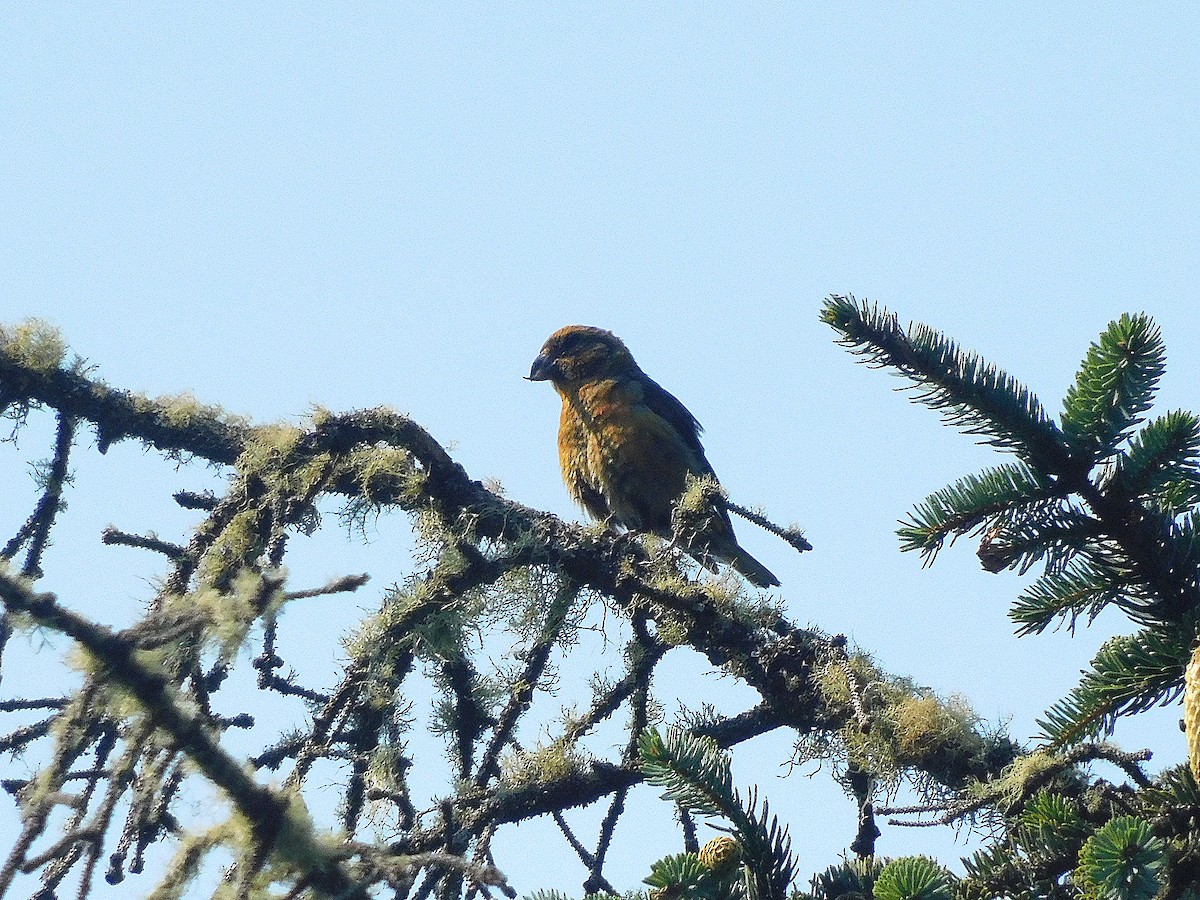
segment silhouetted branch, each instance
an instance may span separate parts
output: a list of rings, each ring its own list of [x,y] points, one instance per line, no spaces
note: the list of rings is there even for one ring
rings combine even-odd
[[[280,840],[307,847],[306,863],[289,877],[293,895],[311,891],[358,897],[381,882],[410,897],[454,895],[460,882],[483,894],[498,884],[490,860],[490,840],[500,826],[610,798],[592,852],[583,849],[590,890],[612,890],[602,871],[630,787],[642,780],[636,742],[651,718],[650,685],[656,668],[673,646],[688,645],[759,692],[761,704],[740,715],[698,725],[726,748],[781,726],[802,734],[835,734],[871,724],[862,697],[871,687],[848,665],[844,640],[797,627],[779,611],[713,583],[688,579],[671,556],[636,536],[585,528],[504,498],[471,477],[426,430],[388,408],[319,415],[307,427],[250,425],[187,397],[150,399],[124,394],[73,371],[25,371],[9,378],[12,360],[0,360],[0,382],[25,401],[95,425],[101,450],[117,440],[135,438],[174,457],[187,453],[233,469],[224,495],[177,493],[178,504],[207,512],[184,545],[108,529],[104,541],[153,550],[168,558],[169,571],[144,620],[116,634],[5,575],[0,588],[6,607],[77,640],[97,666],[71,707],[17,739],[28,744],[58,728],[72,737],[56,744],[47,775],[56,803],[79,804],[69,840],[57,839],[57,853],[26,855],[46,826],[47,799],[29,815],[0,886],[20,867],[41,868],[44,882],[56,885],[78,861],[89,885],[107,833],[120,831],[105,877],[114,882],[140,869],[147,846],[179,827],[169,810],[189,763],[225,792],[252,829],[252,840],[235,864],[231,891],[246,896]],[[434,560],[389,593],[352,642],[340,683],[325,691],[282,676],[276,624],[284,603],[361,588],[368,576],[347,576],[309,590],[285,591],[281,573],[290,532],[309,533],[319,522],[317,502],[329,494],[344,498],[349,518],[392,507],[417,515]],[[623,707],[630,711],[619,763],[562,756],[563,765],[525,780],[506,775],[507,759],[531,704],[552,673],[551,655],[569,644],[579,612],[593,596],[633,631],[620,681],[596,685],[585,713],[569,718],[556,742],[565,750]],[[254,627],[262,625],[264,647],[254,662],[260,687],[310,704],[311,725],[277,740],[249,763],[270,770],[294,761],[281,791],[259,785],[219,743],[222,730],[253,724],[249,712],[220,713],[214,699]],[[420,660],[435,674],[452,711],[450,728],[460,777],[436,824],[418,815],[409,796],[404,738],[407,688]],[[344,765],[342,827],[352,836],[371,799],[393,809],[402,834],[388,849],[354,844],[352,853],[331,855],[292,805],[321,758]],[[478,597],[514,591],[525,576],[542,580],[520,642],[517,670],[489,683],[462,640]],[[95,719],[111,684],[136,699],[153,727],[140,739],[127,738],[110,763],[91,767],[112,777],[84,780],[87,790],[106,785],[93,810],[89,795],[75,800],[61,790],[98,736],[78,729]],[[912,767],[949,786],[994,773],[1017,752],[1012,744],[993,743],[982,753],[976,743]],[[183,837],[180,857],[163,884],[177,884],[211,848],[231,839],[218,830]],[[822,682],[831,660],[842,660],[851,688],[848,701],[836,699]],[[729,505],[801,549],[809,549],[801,534]]]
[[[75,419],[60,412],[53,455],[47,469],[41,469],[45,464],[39,464],[39,480],[42,484],[42,493],[34,511],[15,536],[0,552],[0,557],[11,559],[26,542],[29,547],[21,573],[28,577],[39,577],[41,573],[41,559],[57,514],[63,506],[62,497],[63,490],[69,479],[68,462],[75,431]]]
[[[134,695],[159,727],[167,730],[209,779],[226,793],[244,817],[253,824],[260,845],[269,849],[277,839],[287,814],[287,802],[267,788],[255,784],[246,774],[240,763],[221,748],[205,725],[196,716],[179,705],[167,680],[138,662],[131,645],[103,627],[89,622],[58,605],[52,593],[35,594],[19,581],[0,573],[0,597],[9,609],[30,615],[40,624],[68,635],[105,663],[108,673]],[[331,866],[314,846],[309,862],[314,880],[332,893],[345,892],[347,896],[367,896],[336,866]],[[0,894],[7,888],[7,882],[0,874]]]
[[[184,553],[184,548],[176,544],[160,540],[156,535],[150,534],[145,536],[130,534],[109,526],[102,531],[101,538],[103,543],[111,545],[120,545],[149,550],[160,553],[172,560],[178,559]]]

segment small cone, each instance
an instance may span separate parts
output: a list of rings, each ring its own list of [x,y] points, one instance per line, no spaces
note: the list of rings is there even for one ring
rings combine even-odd
[[[740,860],[741,848],[737,840],[728,836],[718,836],[707,842],[700,850],[698,854],[698,859],[701,865],[710,870],[716,872],[725,870]]]
[[[1184,729],[1188,744],[1188,757],[1191,771],[1196,781],[1200,783],[1200,644],[1198,644],[1187,667],[1185,675],[1184,706]]]

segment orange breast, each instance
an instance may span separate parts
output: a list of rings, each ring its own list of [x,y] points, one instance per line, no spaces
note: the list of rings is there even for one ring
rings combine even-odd
[[[673,503],[684,489],[687,475],[698,471],[698,461],[672,426],[642,403],[640,387],[611,380],[587,384],[574,393],[564,393],[559,436],[559,453],[564,479],[573,497],[597,519],[609,517],[627,528],[668,533]]]

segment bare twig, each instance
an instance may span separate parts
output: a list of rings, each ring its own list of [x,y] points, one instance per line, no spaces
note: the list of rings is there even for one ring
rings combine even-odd
[[[101,533],[102,542],[109,545],[120,545],[149,550],[160,553],[172,560],[178,559],[184,552],[184,548],[179,545],[161,540],[153,533],[144,536],[132,534],[118,530],[113,526],[108,526]]]
[[[722,502],[732,512],[782,539],[799,552],[812,551],[812,546],[798,529],[793,527],[782,527],[772,522],[763,515],[726,499]]]

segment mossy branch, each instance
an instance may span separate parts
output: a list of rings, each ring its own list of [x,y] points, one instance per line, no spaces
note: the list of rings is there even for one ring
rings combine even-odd
[[[252,824],[256,842],[269,853],[286,830],[291,841],[304,841],[309,849],[301,853],[291,852],[308,867],[306,875],[328,892],[366,899],[366,893],[322,850],[317,835],[299,830],[289,821],[289,800],[252,781],[240,763],[221,748],[208,724],[180,703],[169,680],[139,662],[130,643],[107,629],[90,622],[59,605],[53,594],[34,592],[22,581],[0,572],[0,599],[10,611],[26,614],[43,626],[66,634],[81,645],[104,667],[109,676],[132,694],[155,725],[167,731],[213,784],[221,788],[244,818]],[[0,894],[8,888],[8,882],[0,879]]]
[[[655,667],[672,646],[687,644],[755,689],[763,702],[748,713],[701,727],[725,747],[781,726],[811,735],[859,728],[862,711],[828,696],[817,675],[837,641],[794,625],[776,608],[752,601],[725,583],[687,578],[664,548],[642,538],[580,527],[512,501],[474,480],[427,431],[402,414],[382,408],[336,415],[320,411],[306,424],[255,426],[187,397],[150,400],[115,391],[74,368],[25,366],[12,353],[0,363],[0,383],[14,403],[51,406],[95,425],[102,450],[117,439],[138,439],[172,457],[191,454],[232,470],[226,495],[180,495],[180,503],[208,514],[184,547],[114,531],[110,539],[166,554],[171,571],[145,622],[117,636],[83,620],[58,620],[47,611],[39,621],[84,642],[102,638],[120,645],[129,678],[138,675],[139,653],[161,652],[169,662],[137,700],[170,702],[155,721],[210,778],[224,777],[230,758],[220,755],[219,730],[241,720],[214,715],[210,701],[255,622],[265,626],[259,686],[312,703],[312,727],[282,738],[256,761],[269,767],[295,760],[283,791],[266,793],[243,773],[230,790],[236,806],[258,803],[259,814],[291,822],[282,804],[297,793],[321,758],[349,764],[341,823],[352,833],[369,799],[384,799],[396,808],[409,833],[390,850],[402,854],[474,850],[485,855],[492,833],[501,825],[612,797],[589,868],[590,883],[603,886],[603,859],[628,787],[640,779],[628,744],[620,762],[583,762],[536,784],[505,783],[497,765],[502,750],[517,746],[516,725],[525,712],[527,692],[520,682],[544,680],[550,651],[561,646],[575,592],[605,597],[605,610],[622,614],[636,630],[626,679],[597,694],[592,709],[564,729],[564,747],[625,703],[636,732],[650,723],[649,685]],[[353,642],[342,682],[329,691],[313,691],[274,674],[283,664],[275,651],[274,621],[281,604],[316,592],[285,591],[277,573],[290,532],[316,528],[317,502],[331,495],[345,500],[351,518],[389,507],[409,511],[436,550],[436,559],[405,588],[390,592]],[[468,656],[437,653],[437,641],[470,627],[466,609],[522,571],[537,571],[559,586],[561,603],[549,611],[527,648],[524,673],[505,706],[487,707]],[[443,805],[442,825],[418,827],[408,791],[399,727],[405,683],[420,660],[438,659],[459,712],[453,735],[459,749],[461,782]],[[1013,747],[980,751],[978,740],[970,752],[918,753],[898,763],[948,786],[999,767]],[[297,891],[340,877],[342,886],[358,891],[365,864],[361,856],[352,873],[346,861],[298,876]],[[246,891],[270,858],[262,852],[251,855],[237,876]],[[90,739],[81,735],[51,768],[64,776]],[[142,802],[127,828],[157,828],[162,815]],[[166,756],[159,754],[146,788],[169,781]],[[202,646],[218,641],[218,663],[202,665]],[[375,766],[390,767],[390,780],[370,781]],[[186,869],[203,850],[200,843],[180,862]],[[138,858],[141,831],[126,848]],[[328,589],[352,589],[362,582],[351,579]],[[278,843],[268,828],[260,848]],[[107,677],[124,686],[120,667]],[[7,378],[3,365],[21,372]]]

